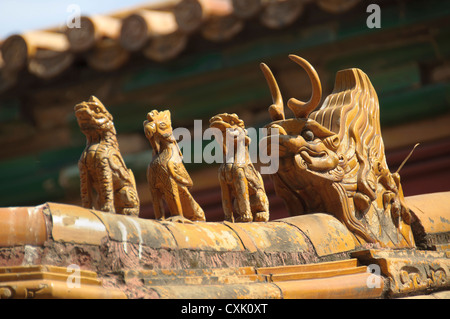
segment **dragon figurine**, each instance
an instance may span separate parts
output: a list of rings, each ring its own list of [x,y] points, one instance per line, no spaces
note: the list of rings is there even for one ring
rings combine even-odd
[[[223,113],[215,116],[210,119],[210,127],[219,129],[221,131],[222,149],[227,160],[219,167],[219,179],[221,187],[223,208],[226,221],[246,222],[257,221],[261,221],[265,222],[269,220],[269,204],[261,175],[255,168],[250,159],[248,148],[250,142],[250,138],[247,134],[244,123],[236,114]],[[236,220],[233,214],[233,210],[237,216]],[[238,145],[242,145],[240,149]]]
[[[336,217],[363,242],[377,243],[383,247],[414,247],[415,243],[411,229],[411,223],[415,217],[410,211],[405,202],[398,172],[391,174],[386,162],[380,126],[378,97],[367,75],[359,69],[355,68],[342,70],[337,73],[334,89],[319,108],[322,95],[322,87],[317,73],[307,61],[295,55],[289,55],[290,59],[303,68],[309,76],[312,86],[312,95],[309,101],[305,103],[294,98],[289,99],[287,105],[294,114],[294,118],[285,119],[283,99],[276,81],[270,69],[262,62],[261,68],[269,86],[273,101],[269,109],[272,122],[266,126],[269,131],[268,138],[278,133],[280,161],[278,172],[272,175],[276,192],[284,201],[291,215],[296,215],[317,212],[328,212]],[[261,143],[268,146],[269,153],[271,143]]]
[[[119,214],[139,216],[139,200],[134,177],[133,172],[127,168],[120,152],[112,116],[96,96],[91,96],[88,101],[77,104],[74,109],[77,120],[80,128],[87,138],[87,144],[85,149],[82,154],[78,164],[80,173],[80,180],[82,206],[86,208],[94,208],[106,212],[114,212]],[[94,200],[94,190],[97,196]]]
[[[165,210],[162,201],[163,198],[166,202],[171,215],[170,220],[184,222],[185,219],[192,221],[205,221],[205,213],[189,192],[189,188],[192,187],[193,183],[182,162],[182,155],[173,134],[171,122],[171,115],[169,110],[160,112],[153,110],[147,114],[147,120],[143,122],[145,135],[152,147],[153,151],[153,157],[147,171],[147,178],[150,191],[152,198],[155,217],[158,219],[165,219]]]

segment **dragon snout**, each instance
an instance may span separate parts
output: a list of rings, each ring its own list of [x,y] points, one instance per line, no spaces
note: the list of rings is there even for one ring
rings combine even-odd
[[[339,148],[340,142],[340,140],[338,136],[337,135],[333,135],[324,139],[323,142],[326,148],[331,149],[329,150],[335,151]]]
[[[318,172],[329,171],[335,168],[339,164],[339,159],[336,153],[325,148],[314,149],[309,147],[307,144],[299,149],[299,154],[306,163],[309,169]]]

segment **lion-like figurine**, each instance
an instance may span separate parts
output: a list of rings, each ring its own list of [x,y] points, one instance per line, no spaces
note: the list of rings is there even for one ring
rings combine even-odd
[[[322,90],[319,78],[313,67],[306,60],[291,54],[292,60],[306,70],[310,78],[313,90],[311,99],[305,103],[292,98],[288,101],[288,106],[294,114],[295,118],[285,119],[282,96],[271,71],[265,64],[260,64],[269,86],[274,103],[268,108],[273,122],[266,127],[270,130],[278,131],[280,160],[278,172],[272,176],[276,192],[284,200],[291,215],[319,212],[329,212],[342,221],[360,240],[370,243],[377,243],[384,247],[415,247],[410,225],[413,217],[404,200],[399,174],[390,172],[386,162],[380,126],[378,97],[367,75],[357,68],[342,70],[337,73],[334,90],[317,110],[321,100]]]
[[[260,221],[265,222],[269,220],[269,203],[266,195],[262,178],[251,162],[248,150],[250,139],[247,134],[244,123],[236,114],[223,113],[215,116],[210,119],[210,127],[219,129],[221,132],[221,144],[225,159],[219,170],[219,179],[221,187],[223,207],[225,219],[229,221],[243,222]],[[234,214],[238,216],[235,219]]]
[[[190,193],[188,189],[194,185],[182,162],[182,155],[173,134],[171,122],[171,115],[169,110],[160,112],[153,110],[147,114],[147,120],[143,122],[145,135],[151,144],[153,151],[153,157],[147,171],[147,178],[150,191],[152,198],[155,217],[158,219],[165,219],[165,212],[162,200],[165,199],[171,215],[170,220],[184,222],[184,218],[191,221],[205,221],[205,215],[203,210]]]
[[[127,168],[120,152],[112,116],[96,96],[91,96],[88,101],[77,104],[74,109],[77,120],[80,128],[87,138],[87,144],[85,149],[82,154],[78,164],[80,173],[80,182],[82,206],[88,208],[94,208],[106,212],[111,212],[119,214],[139,216],[139,200],[134,177],[133,172]],[[97,196],[95,197],[94,190]]]

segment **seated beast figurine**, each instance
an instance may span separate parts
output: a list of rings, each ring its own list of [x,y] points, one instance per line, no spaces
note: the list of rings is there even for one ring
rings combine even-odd
[[[80,173],[82,206],[86,208],[93,208],[105,212],[111,212],[119,214],[138,216],[139,212],[139,201],[133,172],[127,168],[121,155],[116,136],[116,131],[113,122],[113,117],[96,97],[91,96],[89,100],[76,105],[74,109],[81,130],[85,135],[87,139],[87,144],[78,164]],[[94,190],[98,196],[94,199]]]
[[[250,159],[248,148],[250,141],[245,128],[244,123],[236,114],[223,113],[215,116],[210,119],[210,127],[219,129],[222,134],[222,140],[221,145],[226,159],[219,169],[219,177],[222,194],[222,202],[225,218],[228,221],[234,222],[269,221],[269,202],[265,192],[263,180],[260,174],[253,165]],[[236,216],[234,219],[233,211]]]
[[[165,212],[162,200],[165,200],[171,214],[170,220],[184,222],[185,218],[191,221],[205,221],[205,216],[202,209],[190,194],[189,189],[193,184],[191,179],[182,162],[182,155],[173,134],[172,130],[170,114],[168,110],[160,112],[153,110],[147,114],[147,120],[143,122],[145,135],[149,141],[153,149],[153,158],[148,167],[147,178],[152,198],[155,217],[158,219],[165,219]]]

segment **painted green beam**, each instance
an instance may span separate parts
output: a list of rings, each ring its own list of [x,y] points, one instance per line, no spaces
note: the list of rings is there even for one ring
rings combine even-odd
[[[383,126],[391,126],[426,117],[431,117],[450,112],[450,83],[438,83],[415,90],[414,89],[396,93],[385,97],[380,97],[380,119]]]
[[[53,172],[39,173],[34,172],[33,174],[20,178],[14,178],[5,183],[4,181],[0,185],[0,207],[8,206],[31,205],[41,204],[45,201],[57,200],[63,197],[65,192],[63,188],[59,184],[58,180],[59,174],[58,170]]]
[[[269,35],[234,47],[226,48],[221,51],[203,53],[194,55],[188,55],[177,59],[169,65],[154,65],[140,69],[125,76],[122,89],[125,93],[146,88],[153,85],[160,84],[205,73],[227,68],[237,67],[250,62],[263,61],[275,56],[283,55],[328,44],[335,43],[357,37],[367,36],[390,31],[394,29],[444,18],[450,16],[450,2],[433,0],[418,3],[409,1],[404,8],[399,4],[391,4],[382,8],[381,22],[382,26],[380,29],[369,29],[366,25],[367,13],[363,13],[352,20],[345,21],[338,21],[338,17],[332,22],[318,26],[312,26],[302,29],[292,30],[288,33]]]

